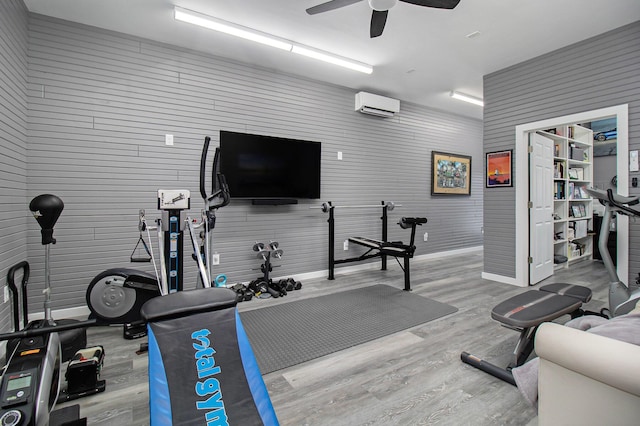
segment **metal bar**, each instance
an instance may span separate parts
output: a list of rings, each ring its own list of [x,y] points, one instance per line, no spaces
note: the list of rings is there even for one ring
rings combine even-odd
[[[506,370],[472,355],[466,352],[461,352],[461,360],[465,363],[485,372],[510,384],[514,386],[517,386],[512,374],[510,370]]]
[[[52,322],[51,303],[51,295],[50,272],[50,243],[45,246],[45,287],[43,291],[44,297],[44,317],[48,322]]]
[[[166,262],[164,246],[164,232],[162,228],[162,219],[157,219],[157,233],[158,243],[160,250],[160,289],[163,296],[169,294],[169,290],[168,285],[166,267]]]
[[[334,264],[338,264],[355,262],[364,260],[372,258],[380,257],[381,255],[379,252],[375,254],[365,255],[363,255],[358,257],[343,259],[336,260],[335,259]]]
[[[385,205],[343,205],[345,206],[338,205],[329,206],[332,208],[336,208],[340,209],[347,208],[347,209],[352,208],[373,208],[388,207]],[[323,209],[323,208],[322,204],[321,206],[312,206],[308,208],[312,209]],[[402,204],[394,204],[395,207],[402,207]]]
[[[382,241],[386,244],[388,236],[387,227],[387,216],[388,204],[381,200],[381,204],[383,208],[381,220],[382,220]],[[381,258],[381,270],[387,270],[387,259],[386,254],[382,253]]]
[[[186,217],[186,221],[189,232],[196,261],[198,266],[200,277],[202,281],[204,288],[208,288],[212,287],[210,277],[206,268],[203,261],[199,248],[195,234],[195,229],[190,217]]]
[[[328,223],[329,225],[329,241],[328,248],[329,252],[328,255],[329,269],[329,273],[328,280],[334,280],[335,252],[334,254],[335,249],[334,245],[335,241],[335,232],[334,213],[333,206],[331,206],[331,202],[329,202],[329,206],[330,206]]]
[[[405,283],[404,290],[407,291],[411,291],[410,276],[410,259],[408,255],[409,254],[405,254],[404,259],[404,273]]]
[[[0,341],[18,338],[37,336],[47,334],[47,333],[64,331],[72,329],[81,328],[97,325],[95,319],[94,319],[62,325],[48,326],[40,328],[35,328],[23,330],[15,332],[0,334]]]

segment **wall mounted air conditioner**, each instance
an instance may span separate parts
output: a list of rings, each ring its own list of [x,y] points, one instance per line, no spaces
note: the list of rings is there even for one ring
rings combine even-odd
[[[365,92],[360,92],[355,95],[355,110],[362,113],[385,117],[392,117],[400,111],[400,101],[395,99],[385,97]]]

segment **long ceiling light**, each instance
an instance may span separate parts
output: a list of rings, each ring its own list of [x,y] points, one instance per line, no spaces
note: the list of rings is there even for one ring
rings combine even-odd
[[[324,52],[299,45],[293,45],[291,52],[323,61],[329,63],[364,73],[371,74],[373,70],[373,66],[347,59],[339,57],[335,55]]]
[[[238,37],[305,56],[364,73],[371,74],[373,70],[373,66],[342,57],[333,54],[290,42],[272,35],[196,12],[181,8],[176,6],[174,9],[174,18],[178,20]]]
[[[292,44],[265,33],[261,33],[255,30],[248,28],[195,12],[180,8],[175,6],[174,13],[174,19],[189,23],[242,38],[273,47],[289,51],[291,50]]]
[[[482,106],[484,106],[484,103],[482,99],[469,95],[455,91],[451,91],[450,96],[455,99],[461,100],[467,102],[477,105]]]

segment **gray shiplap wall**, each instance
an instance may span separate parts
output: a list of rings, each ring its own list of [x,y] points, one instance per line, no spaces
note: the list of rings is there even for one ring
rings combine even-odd
[[[278,240],[285,253],[272,275],[276,278],[327,269],[327,215],[310,207],[330,200],[338,204],[377,204],[384,199],[404,205],[390,214],[390,239],[407,241],[409,234],[394,224],[403,216],[427,216],[430,222],[418,232],[417,255],[467,248],[482,245],[482,148],[482,122],[402,102],[401,114],[389,120],[355,113],[353,90],[266,70],[125,35],[32,14],[29,27],[28,116],[29,139],[28,196],[51,192],[63,198],[66,207],[55,229],[58,244],[52,248],[52,280],[54,287],[54,310],[85,305],[85,289],[95,274],[109,267],[129,266],[129,256],[137,240],[138,209],[145,208],[149,218],[157,217],[155,192],[160,188],[185,188],[193,192],[191,213],[198,218],[202,203],[197,191],[199,159],[203,138],[208,134],[217,145],[219,129],[322,141],[322,200],[303,201],[293,206],[253,206],[247,201],[236,200],[218,212],[214,249],[222,256],[215,273],[226,273],[231,282],[247,281],[259,275],[259,262],[251,248],[256,241]],[[471,155],[473,175],[471,197],[430,197],[431,150]],[[379,236],[380,210],[344,210],[336,213],[336,248],[338,257],[360,253],[356,246],[344,253],[341,242],[350,235]],[[35,223],[29,223],[29,259],[34,269],[33,287],[37,289],[43,282],[43,253]],[[195,283],[195,269],[187,257],[185,282]],[[164,146],[164,134],[174,134],[175,146]],[[422,242],[422,232],[429,232],[429,242]],[[41,307],[41,300],[33,298],[34,309]],[[337,161],[337,151],[343,152],[344,160]]]
[[[8,269],[20,261],[27,259],[27,247],[25,243],[27,232],[27,116],[27,63],[28,33],[27,29],[28,15],[26,8],[21,0],[0,1],[0,149],[2,153],[0,157],[0,227],[3,231],[0,237],[0,289],[5,289]],[[2,330],[7,330],[11,327],[10,312],[10,304],[4,302],[0,307],[0,322],[3,326]],[[15,279],[22,279],[20,273]]]
[[[634,23],[500,71],[484,76],[484,152],[514,148],[516,125],[622,104],[629,104],[629,150],[637,150],[640,146],[640,22]],[[515,229],[515,190],[484,190],[485,257],[484,272],[515,278],[515,233],[528,231]],[[640,229],[637,223],[630,222],[630,244],[629,265],[630,275],[635,275],[640,269],[640,253],[637,249],[640,238]],[[630,194],[639,195],[639,190],[630,186]],[[637,177],[637,173],[631,173],[629,178]]]

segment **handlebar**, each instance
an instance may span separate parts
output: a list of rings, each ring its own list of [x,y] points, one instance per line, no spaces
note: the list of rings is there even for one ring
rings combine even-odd
[[[207,199],[208,197],[206,193],[205,184],[206,164],[206,160],[211,138],[208,136],[206,136],[204,142],[203,149],[201,154],[200,167],[200,193],[203,199]]]
[[[606,207],[614,208],[618,212],[627,215],[640,216],[640,211],[634,209],[628,206],[639,204],[640,200],[640,197],[636,196],[632,197],[627,196],[623,196],[613,192],[611,188],[606,191],[593,188],[586,188],[587,193],[588,193]]]
[[[22,270],[23,274],[21,285],[23,297],[22,302],[23,324],[26,326],[28,319],[26,292],[26,286],[27,286],[30,274],[30,267],[28,261],[21,261],[10,268],[7,274],[7,285],[12,295],[12,304],[14,323],[14,330],[18,331],[20,327],[19,314],[19,295],[17,287],[15,283],[15,276],[17,271]]]
[[[216,148],[213,164],[212,177],[217,179],[220,189],[208,196],[205,186],[206,164],[207,156],[210,144],[211,138],[206,135],[204,142],[200,163],[200,193],[206,205],[209,210],[216,209],[226,206],[230,203],[230,195],[228,186],[225,177],[217,170],[219,162],[219,148]],[[219,197],[220,201],[216,203],[212,202]],[[214,186],[212,180],[212,188]]]

